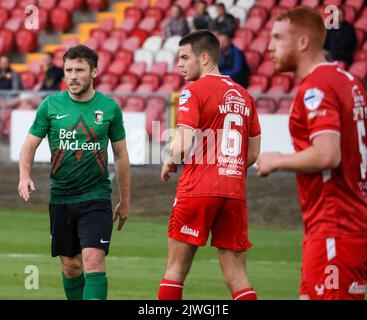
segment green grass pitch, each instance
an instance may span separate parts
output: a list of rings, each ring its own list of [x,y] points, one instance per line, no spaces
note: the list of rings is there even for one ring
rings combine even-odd
[[[48,213],[43,213],[0,209],[0,299],[65,299],[61,283],[59,259],[50,257],[50,242]],[[121,233],[114,229],[110,250],[106,265],[109,282],[108,299],[156,299],[157,290],[165,268],[167,245],[167,219],[155,218],[131,217],[126,223]],[[300,273],[302,230],[292,230],[250,229],[250,239],[254,246],[248,253],[247,269],[251,283],[256,290],[259,299],[297,299]],[[224,283],[217,259],[216,249],[208,246],[199,250],[185,284],[184,299],[230,299],[230,295]],[[29,265],[36,265],[39,271],[39,289],[26,289],[24,283],[27,276],[24,269]]]

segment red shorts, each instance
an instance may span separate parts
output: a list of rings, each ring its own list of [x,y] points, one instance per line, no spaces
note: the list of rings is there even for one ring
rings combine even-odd
[[[327,239],[304,240],[303,243],[301,284],[300,294],[307,295],[313,300],[364,300],[367,275],[367,239],[349,238],[329,238]]]
[[[170,218],[168,229],[168,237],[198,246],[205,246],[209,236],[210,230],[212,234],[211,245],[219,248],[230,249],[234,251],[245,251],[252,246],[248,239],[247,205],[245,201],[231,198],[213,197],[181,197],[175,199]]]

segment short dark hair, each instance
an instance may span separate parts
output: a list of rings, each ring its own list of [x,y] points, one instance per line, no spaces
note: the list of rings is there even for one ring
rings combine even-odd
[[[219,56],[220,46],[219,42],[217,38],[213,33],[208,30],[201,30],[195,31],[184,36],[179,42],[179,46],[190,44],[195,55],[197,56],[206,51],[213,60],[213,62],[217,64],[219,60]]]
[[[92,69],[97,67],[98,65],[98,56],[96,52],[88,47],[83,45],[78,45],[68,49],[64,55],[63,58],[64,64],[67,58],[71,60],[76,59],[85,59],[91,68]]]

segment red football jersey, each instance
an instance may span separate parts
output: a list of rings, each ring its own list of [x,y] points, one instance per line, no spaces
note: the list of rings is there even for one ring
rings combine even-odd
[[[178,125],[186,126],[195,129],[195,139],[191,155],[186,158],[185,165],[178,184],[176,197],[216,196],[241,199],[245,199],[247,167],[247,152],[249,139],[261,135],[260,127],[253,99],[245,89],[236,83],[228,76],[206,74],[203,78],[191,83],[182,91],[179,102]]]
[[[340,166],[335,169],[312,174],[297,174],[298,193],[302,209],[306,238],[336,237],[340,235],[361,236],[367,236],[367,140],[366,136],[367,120],[367,114],[366,93],[362,85],[349,73],[341,69],[335,63],[322,63],[317,66],[301,83],[290,114],[290,130],[296,153],[312,146],[312,139],[316,136],[328,132],[340,135],[342,156]]]

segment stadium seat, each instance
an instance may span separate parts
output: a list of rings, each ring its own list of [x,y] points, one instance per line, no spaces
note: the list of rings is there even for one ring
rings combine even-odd
[[[259,52],[262,56],[263,55],[266,53],[268,46],[268,39],[267,39],[263,37],[258,37],[249,45],[249,49],[253,51]]]
[[[75,46],[79,44],[79,39],[76,37],[71,37],[73,38],[69,38],[65,40],[61,43],[61,47],[67,50],[68,49],[71,47]]]
[[[247,18],[247,11],[242,8],[237,6],[232,6],[228,11],[228,13],[233,15],[238,23],[238,27],[243,27]]]
[[[129,96],[126,100],[125,105],[122,109],[126,112],[142,112],[144,109],[145,105],[145,101],[143,97],[139,96]]]
[[[247,62],[252,73],[255,71],[260,63],[261,59],[261,56],[259,52],[247,50],[245,52],[246,63]]]
[[[264,22],[263,18],[262,18],[258,16],[255,16],[248,18],[243,27],[243,28],[251,30],[256,33],[259,31],[262,26]]]
[[[14,42],[14,36],[13,32],[9,30],[3,29],[4,30],[0,30],[0,54],[8,53],[8,52],[12,51],[15,43]]]
[[[155,57],[155,62],[164,61],[167,63],[169,72],[170,71],[172,71],[175,60],[175,54],[168,50],[165,50],[163,49],[156,52]]]
[[[260,0],[257,2],[257,6],[258,5],[265,8],[269,10],[273,8],[275,5],[277,0]]]
[[[109,51],[103,50],[98,50],[97,53],[99,57],[98,62],[98,68],[101,73],[103,73],[111,62],[112,60],[112,55]]]
[[[155,28],[157,24],[155,17],[149,16],[147,17],[145,17],[139,22],[138,27],[139,29],[147,31],[149,33],[151,33]]]
[[[8,19],[10,15],[9,11],[7,9],[3,8],[0,7],[0,29]]]
[[[320,0],[302,0],[301,3],[302,6],[307,6],[313,8],[317,8],[319,6],[320,2]]]
[[[131,73],[135,74],[139,77],[141,77],[146,71],[146,62],[142,61],[136,61],[138,62],[133,62],[128,68],[128,72]]]
[[[17,4],[17,0],[7,0],[5,1],[1,1],[0,5],[1,7],[10,11],[16,8]]]
[[[358,19],[357,20],[354,24],[354,28],[359,29],[366,31],[367,29],[367,16],[363,16]]]
[[[172,2],[172,0],[159,0],[161,1],[156,1],[155,3],[155,7],[158,8],[162,9],[165,12],[169,10],[171,6]]]
[[[134,18],[130,17],[126,17],[121,23],[120,27],[121,29],[126,31],[129,35],[135,28],[137,23]]]
[[[155,7],[149,7],[145,12],[145,17],[153,17],[157,23],[162,20],[162,19],[164,16],[164,11],[162,9]]]
[[[157,74],[158,76],[163,77],[164,74],[167,73],[168,69],[168,65],[167,62],[163,61],[158,61],[153,64],[151,71],[151,73]]]
[[[245,9],[245,11],[249,11],[247,10],[252,7],[255,4],[256,0],[237,0],[236,2],[236,6],[237,6],[241,8]]]
[[[132,18],[135,22],[136,24],[140,22],[142,19],[144,15],[142,10],[140,8],[136,7],[128,7],[125,11],[124,15],[125,19],[130,18]]]
[[[145,84],[143,83],[141,84],[136,88],[135,93],[142,94],[153,93],[154,91],[152,84]]]
[[[280,98],[278,102],[278,108],[276,109],[276,113],[279,114],[289,114],[290,112],[291,107],[293,102],[293,98]]]
[[[71,13],[67,10],[63,8],[55,8],[51,11],[50,16],[50,20],[52,27],[55,31],[64,32],[69,30],[72,26],[72,18]]]
[[[99,29],[107,31],[107,33],[110,33],[115,28],[116,22],[115,18],[105,18],[107,19],[103,19],[99,24]]]
[[[258,68],[257,73],[260,74],[270,77],[271,77],[274,75],[275,71],[274,63],[272,61],[268,60],[269,61],[264,61]]]
[[[271,29],[275,20],[275,19],[280,12],[284,11],[284,8],[283,8],[279,6],[276,6],[272,8],[270,13],[270,17],[266,23],[265,26],[267,29]]]
[[[146,129],[149,136],[153,138],[155,141],[159,142],[159,137],[152,137],[152,128],[153,121],[159,121],[161,115],[165,110],[166,103],[164,98],[162,97],[154,96],[147,97],[145,110],[146,116]]]
[[[38,1],[39,0],[18,0],[18,4],[17,7],[20,8],[24,9],[26,6],[31,5],[37,5]]]
[[[137,86],[139,82],[139,78],[136,74],[126,73],[120,77],[120,83],[129,83],[133,86],[134,90]]]
[[[133,52],[126,50],[122,50],[124,49],[117,51],[114,56],[115,56],[115,59],[119,59],[125,61],[126,64],[128,65],[132,63],[133,61]]]
[[[131,36],[125,40],[122,45],[122,49],[128,50],[133,52],[139,48],[141,43],[139,38],[135,36]]]
[[[36,33],[26,29],[21,29],[16,33],[15,40],[18,51],[22,53],[28,53],[34,51],[36,51],[38,44],[37,34]]]
[[[101,46],[104,41],[108,38],[108,32],[99,28],[91,30],[89,36],[94,38],[98,41],[98,45]]]
[[[236,36],[235,38],[234,36],[232,43],[233,41],[234,46],[241,50],[241,51],[245,51],[245,50],[247,47],[251,42],[252,41],[249,41],[245,38],[240,36]],[[249,29],[248,31],[250,31]]]
[[[81,10],[83,8],[84,4],[84,0],[60,0],[58,4],[59,7],[64,8],[71,12],[73,12],[77,10]]]
[[[179,0],[175,1],[175,4],[179,5],[184,11],[188,10],[191,6],[192,0]]]
[[[288,76],[284,75],[276,75],[271,78],[271,87],[268,91],[268,93],[288,93],[292,86],[292,82],[290,78]]]
[[[108,3],[108,1],[106,0],[86,0],[88,6],[91,10],[95,11],[99,11],[106,8]]]
[[[350,6],[344,6],[344,8],[345,20],[351,24],[352,25],[353,25],[356,19],[357,13],[355,8]]]
[[[250,87],[253,87],[253,89],[258,88],[260,89],[260,92],[266,92],[267,89],[269,85],[269,78],[263,75],[255,74],[250,76],[249,83]]]
[[[345,2],[345,6],[350,6],[355,8],[357,12],[361,12],[360,11],[364,5],[365,1],[366,0],[346,0]]]
[[[163,45],[163,49],[168,50],[174,53],[175,54],[177,54],[178,50],[179,49],[178,44],[181,38],[180,36],[173,36],[168,38],[167,38]]]
[[[51,11],[52,9],[56,8],[58,0],[45,0],[41,1],[37,1],[39,2],[38,6],[41,8],[43,8],[47,10],[47,11]]]
[[[42,30],[47,30],[49,27],[49,14],[47,10],[43,8],[39,8],[39,12],[38,10],[39,16],[39,29]]]
[[[365,38],[365,32],[363,30],[359,29],[355,29],[356,34],[357,38],[357,49],[358,49],[362,48]]]
[[[270,114],[275,112],[277,105],[276,101],[272,98],[257,98],[255,103],[257,112],[261,114]]]
[[[130,83],[120,83],[116,88],[115,86],[114,92],[117,93],[121,94],[125,94],[129,93],[134,92],[134,86]],[[119,105],[123,108],[124,108],[124,105]]]
[[[365,50],[358,50],[360,51],[356,51],[354,55],[354,61],[367,61],[367,51]]]
[[[149,70],[150,72],[154,62],[154,55],[151,51],[143,49],[139,49],[135,51],[134,56],[134,61],[137,62],[143,61],[146,65],[146,69],[149,73]]]
[[[341,6],[343,1],[341,0],[324,0],[323,3],[324,6],[334,5],[338,7]]]
[[[99,80],[100,80],[100,83],[108,83],[110,84],[112,89],[116,87],[116,86],[119,82],[119,78],[116,74],[110,73],[106,73],[102,75]]]
[[[23,26],[24,22],[24,17],[10,17],[4,24],[4,29],[11,30],[9,31],[15,32],[19,31]]]
[[[22,72],[20,75],[20,79],[24,89],[27,90],[32,90],[34,87],[37,81],[36,76],[35,74],[29,71],[25,71],[27,72]]]
[[[125,41],[128,36],[126,31],[122,29],[118,29],[114,28],[110,33],[110,38],[115,38],[119,40],[121,42]]]
[[[97,39],[91,37],[89,38],[88,38],[84,44],[86,46],[90,48],[95,51],[99,49],[99,44],[97,40]]]
[[[235,31],[235,38],[238,38],[243,39],[244,44],[245,48],[252,42],[254,38],[254,34],[253,31],[246,29],[240,28]]]
[[[267,21],[265,20],[268,19],[269,14],[269,10],[267,8],[257,5],[255,5],[250,9],[248,13],[248,17],[252,17],[257,16],[261,17],[263,21]]]
[[[147,38],[148,38],[149,34],[146,30],[143,30],[138,28],[132,31],[130,36],[133,37],[137,37],[139,40],[139,49],[141,45],[143,43],[144,43]]]
[[[144,10],[148,9],[150,2],[149,4],[149,0],[134,0],[133,3],[134,3],[134,7],[136,7],[140,9],[146,11]]]
[[[107,72],[120,76],[128,69],[129,64],[126,63],[126,61],[120,59],[116,59],[111,63],[109,64],[107,68]]]
[[[181,78],[178,74],[172,73],[168,73],[164,75],[162,80],[163,84],[169,84],[171,87],[173,92],[177,90],[181,87],[182,83],[182,76]]]
[[[151,86],[153,90],[155,90],[159,87],[160,83],[160,78],[157,74],[149,73],[145,73],[141,78],[141,84],[147,84]]]
[[[105,94],[112,92],[112,85],[109,83],[101,83],[96,86],[96,90],[101,92]]]
[[[358,78],[364,83],[367,79],[367,61],[358,61],[356,62],[355,62],[350,66],[349,71],[350,73]]]
[[[148,50],[152,52],[156,52],[160,50],[161,49],[163,40],[161,36],[150,36],[152,37],[148,37],[143,44],[143,49]]]
[[[298,0],[280,0],[278,4],[281,7],[289,9],[294,7],[297,6],[298,2]]]
[[[120,44],[121,43],[119,39],[114,37],[109,37],[111,38],[107,38],[103,43],[102,41],[101,49],[111,52],[113,54],[115,54],[119,48]]]

